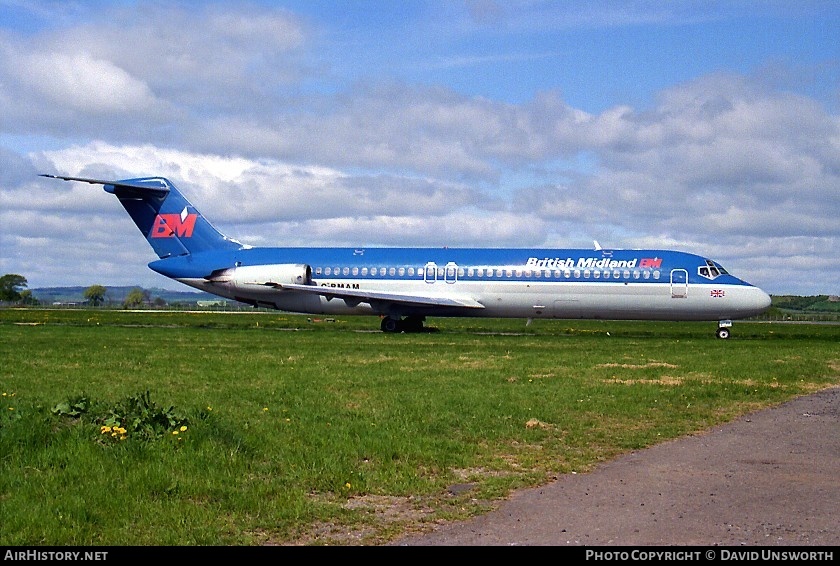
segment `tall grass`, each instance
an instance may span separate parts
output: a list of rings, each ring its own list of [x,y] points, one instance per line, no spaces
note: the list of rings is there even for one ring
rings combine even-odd
[[[713,338],[714,324],[538,321],[526,327],[523,321],[435,319],[439,332],[402,335],[382,334],[375,318],[322,320],[272,313],[131,313],[115,311],[1,310],[0,319],[0,543],[11,545],[170,545],[377,544],[431,521],[463,518],[486,511],[513,489],[540,484],[569,471],[583,472],[617,454],[704,429],[744,413],[840,383],[840,326],[737,323],[728,342]],[[153,434],[102,432],[108,417],[127,414],[134,407],[134,421],[174,415],[170,429]]]

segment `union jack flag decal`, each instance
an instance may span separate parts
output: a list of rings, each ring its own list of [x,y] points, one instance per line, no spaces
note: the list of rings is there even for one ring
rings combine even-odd
[[[717,298],[724,297],[725,295],[725,291],[720,289],[714,289],[710,291],[711,298],[712,297]]]

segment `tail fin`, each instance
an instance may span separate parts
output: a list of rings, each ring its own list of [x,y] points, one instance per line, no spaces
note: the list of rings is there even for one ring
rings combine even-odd
[[[84,178],[49,175],[41,175],[45,177],[103,185],[105,191],[115,195],[143,234],[160,259],[212,250],[228,249],[233,250],[243,247],[240,243],[226,237],[211,225],[200,213],[176,188],[169,180],[161,177],[140,178],[115,181],[108,181]]]

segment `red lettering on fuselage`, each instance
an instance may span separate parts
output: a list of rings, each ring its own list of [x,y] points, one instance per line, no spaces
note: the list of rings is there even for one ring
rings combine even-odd
[[[150,237],[155,238],[159,238],[182,237],[187,238],[192,237],[197,217],[196,213],[187,214],[183,219],[180,214],[175,213],[173,214],[157,214],[150,233]]]
[[[662,258],[642,258],[639,264],[639,268],[660,268],[662,263]]]

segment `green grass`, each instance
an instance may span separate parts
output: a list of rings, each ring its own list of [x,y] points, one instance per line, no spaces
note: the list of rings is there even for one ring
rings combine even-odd
[[[434,521],[463,519],[486,511],[513,489],[544,483],[560,474],[585,471],[619,454],[706,429],[742,414],[840,383],[840,326],[736,322],[730,341],[714,339],[714,323],[642,323],[591,321],[516,321],[461,319],[430,321],[440,332],[404,335],[380,334],[376,318],[342,318],[326,321],[275,313],[194,313],[7,309],[0,312],[0,543],[7,545],[172,545],[379,544]],[[148,391],[140,420],[176,414],[187,426],[145,436],[132,429],[123,440],[101,431],[107,415],[122,414]],[[67,411],[83,398],[80,412]]]

